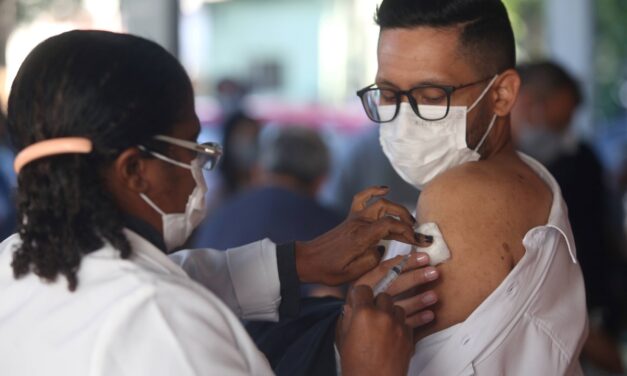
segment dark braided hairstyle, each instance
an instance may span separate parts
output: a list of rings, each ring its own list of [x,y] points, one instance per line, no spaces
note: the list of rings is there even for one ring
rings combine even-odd
[[[156,134],[167,134],[182,117],[183,109],[193,96],[191,83],[180,63],[164,49],[155,43],[135,36],[99,31],[73,31],[50,38],[36,47],[23,63],[13,84],[8,105],[8,129],[13,144],[18,151],[38,141],[62,137],[85,137],[93,142],[93,151],[88,154],[67,154],[38,159],[24,166],[18,176],[18,232],[22,242],[14,252],[12,265],[16,279],[31,272],[48,281],[55,281],[60,273],[67,278],[70,291],[74,291],[78,285],[77,274],[82,256],[99,249],[107,242],[120,251],[122,258],[129,258],[132,248],[123,233],[122,212],[106,189],[103,172],[122,151],[148,141]]]

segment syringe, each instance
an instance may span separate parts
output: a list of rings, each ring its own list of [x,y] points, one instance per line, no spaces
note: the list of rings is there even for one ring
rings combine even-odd
[[[401,261],[396,265],[374,286],[373,293],[375,297],[379,294],[386,291],[391,284],[399,277],[402,271],[404,266],[408,260],[411,252],[405,255]]]

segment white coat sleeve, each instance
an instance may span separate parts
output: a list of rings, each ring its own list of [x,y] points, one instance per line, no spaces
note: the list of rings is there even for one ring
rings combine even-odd
[[[276,246],[272,241],[267,239],[224,251],[209,249],[195,249],[178,251],[168,256],[179,265],[194,280],[213,292],[240,318],[246,320],[278,321],[281,299],[279,273],[277,265]]]
[[[144,286],[116,303],[116,312],[108,317],[92,350],[90,376],[122,375],[183,376],[222,375],[244,376],[273,374],[265,356],[258,350],[240,322],[222,302],[202,287],[178,280],[173,282],[164,277],[152,286]]]

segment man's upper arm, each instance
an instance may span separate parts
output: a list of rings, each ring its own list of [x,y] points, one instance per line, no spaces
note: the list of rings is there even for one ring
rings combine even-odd
[[[436,308],[437,322],[431,332],[445,328],[465,320],[470,314],[504,279],[524,252],[522,244],[523,233],[517,215],[508,204],[512,193],[507,184],[502,184],[479,169],[471,167],[448,172],[431,182],[422,193],[418,203],[417,216],[419,223],[435,222],[439,227],[451,253],[451,259],[438,267],[441,277],[434,287],[439,297],[439,304]]]

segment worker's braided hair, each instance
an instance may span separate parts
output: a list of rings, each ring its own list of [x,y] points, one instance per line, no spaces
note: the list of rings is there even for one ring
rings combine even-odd
[[[22,241],[13,256],[12,268],[16,279],[31,272],[46,280],[54,282],[60,273],[67,278],[70,290],[74,292],[78,283],[77,274],[82,256],[101,248],[106,241],[119,250],[123,259],[131,255],[130,244],[124,235],[121,210],[108,192],[102,171],[124,150],[148,141],[156,134],[167,133],[181,118],[183,109],[192,96],[191,82],[177,60],[157,44],[138,37],[99,31],[71,31],[46,40],[33,50],[23,64],[13,84],[8,107],[8,128],[12,143],[18,151],[38,141],[61,137],[85,137],[93,142],[93,151],[88,154],[66,154],[39,159],[25,165],[18,176],[18,232]]]

